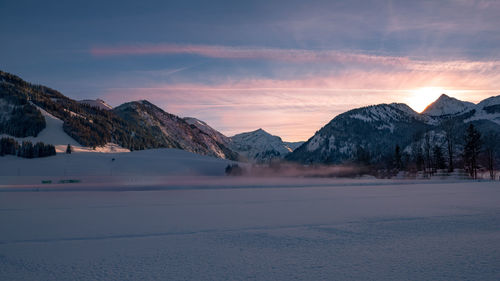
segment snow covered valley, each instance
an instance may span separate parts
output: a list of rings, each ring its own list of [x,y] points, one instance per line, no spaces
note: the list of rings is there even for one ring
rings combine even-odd
[[[291,187],[270,181],[264,188],[227,184],[225,188],[185,188],[142,191],[112,191],[96,188],[91,191],[31,191],[37,189],[19,189],[25,192],[14,192],[10,189],[0,189],[0,280],[308,280],[498,280],[500,275],[500,185],[496,182],[463,181],[454,183],[425,181],[333,180],[312,180],[310,187],[303,178],[302,184]]]

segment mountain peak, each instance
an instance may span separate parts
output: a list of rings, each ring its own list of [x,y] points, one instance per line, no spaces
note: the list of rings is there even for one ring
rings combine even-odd
[[[236,151],[249,160],[259,162],[267,162],[274,158],[280,158],[291,152],[293,149],[286,143],[284,143],[280,137],[272,135],[261,128],[250,132],[241,133],[231,137],[231,148]]]
[[[279,138],[279,137],[272,135],[261,128],[258,129],[253,131],[245,132],[238,134],[232,137],[245,136],[251,136],[266,137]]]
[[[137,103],[143,104],[144,105],[149,105],[147,106],[152,105],[153,105],[152,103],[145,99],[137,101]]]
[[[426,108],[422,113],[423,114],[431,116],[438,116],[453,115],[464,112],[473,108],[474,104],[469,102],[465,102],[449,96],[443,93],[439,98],[428,106]]]

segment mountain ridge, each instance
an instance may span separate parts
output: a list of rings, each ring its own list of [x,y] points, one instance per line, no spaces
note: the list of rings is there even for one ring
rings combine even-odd
[[[7,104],[0,107],[2,120],[9,120],[13,116],[18,119],[17,129],[23,129],[28,128],[33,124],[32,120],[44,119],[39,110],[31,106],[30,103],[41,108],[56,118],[62,121],[64,132],[84,147],[96,148],[112,143],[131,150],[138,150],[154,148],[179,148],[200,154],[229,159],[233,160],[237,159],[237,154],[199,130],[190,126],[182,118],[165,112],[161,109],[146,101],[126,103],[114,109],[106,110],[70,99],[59,92],[44,86],[31,84],[14,75],[0,71],[0,104]],[[22,104],[22,114],[32,112],[41,118],[17,118],[14,111],[5,109],[10,108],[12,104]],[[32,130],[27,133],[21,133],[18,137],[35,136],[46,127],[44,121],[37,130]],[[141,115],[136,111],[139,104],[142,109],[147,108],[155,114],[145,114]],[[166,130],[164,124],[169,124],[172,131]],[[148,123],[147,120],[155,122]]]
[[[113,143],[132,150],[166,147],[182,149],[200,154],[229,159],[268,162],[274,159],[283,159],[305,163],[337,163],[354,160],[361,150],[369,151],[380,161],[397,145],[407,152],[409,146],[425,137],[430,132],[442,134],[444,122],[454,121],[460,130],[470,123],[475,125],[484,132],[500,132],[500,96],[493,96],[485,99],[476,104],[465,102],[443,94],[426,108],[422,113],[417,113],[407,105],[402,103],[381,104],[352,109],[336,116],[319,130],[305,142],[284,142],[280,137],[271,135],[262,128],[228,137],[211,127],[204,121],[191,117],[182,118],[167,112],[146,100],[127,102],[115,108],[102,108],[90,102],[72,100],[55,90],[44,86],[31,84],[14,75],[0,71],[0,124],[14,124],[11,120],[16,120],[15,130],[19,129],[18,137],[35,136],[46,126],[40,113],[33,105],[41,108],[63,122],[63,130],[80,144],[91,148]],[[105,101],[97,99],[97,104],[106,105]],[[27,119],[19,116],[33,116]]]
[[[360,152],[370,152],[372,160],[380,162],[389,161],[397,144],[403,149],[408,150],[409,146],[418,142],[422,143],[426,135],[432,132],[440,135],[445,130],[444,126],[450,122],[454,123],[457,135],[464,134],[466,125],[472,123],[484,133],[500,133],[500,96],[487,98],[477,104],[462,101],[442,94],[437,100],[430,104],[424,112],[418,113],[410,109],[407,105],[394,103],[390,104],[380,104],[353,109],[336,116],[318,131],[301,146],[286,157],[287,160],[304,163],[341,163],[347,161],[358,161]]]

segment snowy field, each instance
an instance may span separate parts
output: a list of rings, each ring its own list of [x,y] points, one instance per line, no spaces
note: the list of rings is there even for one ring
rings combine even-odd
[[[253,188],[235,183],[224,188],[210,187],[140,191],[46,191],[0,192],[0,280],[346,280],[500,280],[500,184],[496,182],[472,182],[444,183],[393,181],[351,182],[330,180],[330,185],[308,186],[303,182],[301,187]]]
[[[71,154],[59,153],[54,156],[42,158],[28,159],[12,156],[0,157],[0,188],[12,185],[34,185],[39,184],[43,181],[50,181],[55,184],[62,180],[77,180],[84,184],[97,183],[109,185],[114,184],[128,185],[139,181],[148,183],[158,177],[186,176],[190,177],[197,176],[224,176],[226,167],[231,161],[212,157],[204,156],[177,149],[152,149],[125,153],[77,152]]]

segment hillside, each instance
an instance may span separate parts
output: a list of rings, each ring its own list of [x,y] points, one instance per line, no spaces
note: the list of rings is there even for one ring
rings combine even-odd
[[[287,160],[308,164],[313,163],[342,163],[347,162],[364,163],[368,162],[377,163],[385,167],[392,167],[395,147],[399,146],[407,155],[403,155],[407,161],[417,161],[420,151],[424,147],[427,138],[431,151],[437,146],[444,151],[446,147],[444,137],[447,133],[455,144],[452,151],[456,158],[460,158],[465,130],[469,124],[473,124],[483,135],[500,135],[500,96],[488,98],[477,104],[464,102],[442,95],[421,114],[414,111],[405,104],[383,104],[354,109],[339,115],[334,118],[305,143],[290,154],[286,156]]]
[[[423,133],[431,128],[429,124],[408,106],[400,104],[382,104],[352,110],[339,115],[322,128],[309,140],[285,158],[289,160],[305,163],[340,163],[349,160],[353,160],[360,150],[369,151],[379,160],[389,151],[392,151],[397,143],[403,146],[410,144],[413,139],[421,137]]]
[[[231,137],[226,136],[211,127],[206,123],[198,119],[189,117],[183,119],[192,126],[197,128],[204,132],[239,154],[239,160],[260,163],[266,163],[274,159],[281,159],[301,145],[304,142],[284,142],[280,137],[272,135],[262,129],[259,129],[254,131],[241,133]]]
[[[202,131],[195,126],[191,126],[181,118],[172,114],[166,112],[156,106],[145,100],[126,103],[115,108],[113,111],[122,118],[129,123],[139,127],[150,128],[150,132],[156,142],[160,143],[164,147],[181,149],[203,155],[208,155],[228,159],[237,159],[237,154],[232,151],[212,136]]]
[[[191,126],[179,117],[169,114],[151,104],[142,104],[140,109],[149,109],[136,111],[138,102],[129,103],[112,109],[102,100],[90,101],[75,101],[48,87],[31,84],[14,75],[0,71],[0,133],[20,138],[35,137],[42,132],[42,139],[49,143],[60,144],[63,137],[65,143],[86,148],[99,150],[110,144],[132,150],[138,150],[156,148],[178,148],[205,155],[231,159],[236,159],[238,155],[205,133],[196,128]],[[59,126],[62,124],[62,129],[66,135],[58,133],[54,134],[42,131],[46,126],[46,122]]]
[[[101,109],[106,110],[110,110],[113,108],[103,100],[101,99],[89,100],[91,99],[85,99],[87,100],[82,100],[78,101],[79,103],[84,104]]]
[[[28,97],[12,83],[10,83],[7,76],[5,76],[3,72],[0,72],[0,134],[5,134],[17,137],[37,136],[46,126],[45,120],[36,107],[29,103]]]

